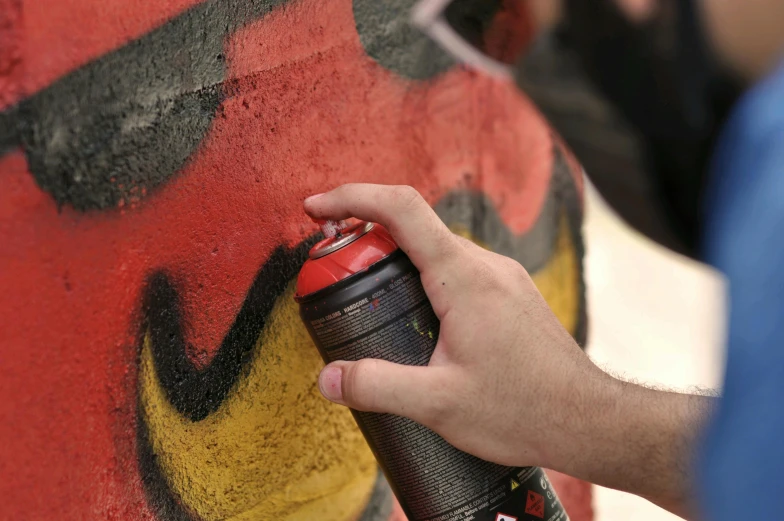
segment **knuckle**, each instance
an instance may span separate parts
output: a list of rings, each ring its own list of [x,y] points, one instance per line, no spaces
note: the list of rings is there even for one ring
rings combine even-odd
[[[375,369],[375,361],[364,359],[356,362],[352,364],[344,377],[343,390],[344,399],[352,406],[363,409],[370,409],[374,407],[376,403],[376,396],[372,385],[368,383],[373,381],[372,375]]]
[[[355,188],[355,184],[348,183],[338,186],[331,191],[331,193],[339,197],[344,197],[350,194]]]
[[[490,261],[498,277],[508,282],[513,282],[527,279],[529,275],[526,269],[516,259],[502,255],[493,253]]]
[[[495,294],[511,297],[517,296],[525,286],[526,282],[531,279],[522,265],[513,259],[499,255],[493,254],[492,256],[483,258],[472,267],[472,274],[475,284],[485,292],[491,292]]]
[[[488,263],[483,260],[485,259],[475,259],[471,267],[472,276],[477,284],[484,287],[494,287],[498,282],[498,277],[495,269]]]
[[[453,233],[453,240],[464,248],[469,249],[473,247],[474,243],[465,237],[460,235],[456,234]]]
[[[431,429],[438,431],[443,429],[450,424],[454,412],[458,404],[454,392],[451,392],[446,384],[437,384],[431,391],[423,411],[426,422]]]
[[[397,206],[403,209],[411,209],[419,207],[424,201],[420,193],[413,187],[405,185],[394,186],[392,190],[392,197]]]
[[[463,251],[470,255],[474,256],[483,254],[486,250],[470,239],[460,235],[452,233],[451,236],[451,242],[456,245],[461,247],[461,251]]]
[[[513,259],[508,257],[504,257],[505,261],[505,265],[509,275],[515,278],[522,279],[527,279],[529,276],[528,272],[521,263]]]
[[[453,261],[462,258],[463,256],[470,255],[470,251],[459,243],[456,236],[448,232],[446,227],[441,228],[441,221],[436,221],[432,235],[432,243],[433,247],[439,254],[443,258],[451,258]],[[444,231],[447,233],[440,233]]]

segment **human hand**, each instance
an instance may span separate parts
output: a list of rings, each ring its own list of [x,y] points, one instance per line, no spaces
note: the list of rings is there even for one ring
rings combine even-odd
[[[434,430],[456,447],[496,463],[519,466],[532,465],[563,469],[576,445],[573,430],[584,423],[581,417],[590,408],[592,383],[610,378],[592,364],[550,310],[524,268],[515,261],[483,249],[451,233],[420,195],[413,188],[355,184],[306,200],[305,209],[314,218],[337,220],[352,217],[384,224],[421,273],[421,280],[441,325],[438,343],[428,367],[403,366],[379,360],[331,363],[321,372],[320,387],[326,398],[358,410],[391,413],[408,417]]]

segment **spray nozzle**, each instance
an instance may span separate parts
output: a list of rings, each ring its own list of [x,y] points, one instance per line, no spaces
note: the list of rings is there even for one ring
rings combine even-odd
[[[313,219],[320,227],[323,234],[326,238],[330,238],[339,237],[344,229],[348,227],[348,223],[343,220],[336,221],[330,220],[321,220]]]

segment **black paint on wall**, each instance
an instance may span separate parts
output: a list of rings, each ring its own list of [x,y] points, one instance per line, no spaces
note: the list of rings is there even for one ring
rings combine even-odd
[[[105,209],[136,199],[168,180],[184,166],[205,137],[224,95],[222,87],[225,77],[224,41],[227,36],[245,24],[261,17],[288,0],[210,0],[188,11],[138,39],[74,71],[0,115],[0,154],[16,147],[22,147],[38,185],[54,197],[59,205],[69,205],[79,210]]]
[[[0,158],[18,146],[16,123],[16,108],[5,112],[0,112]]]
[[[187,318],[182,315],[180,297],[176,287],[169,276],[162,272],[157,272],[149,278],[143,307],[145,314],[144,334],[148,335],[157,376],[168,399],[178,412],[193,421],[200,421],[218,409],[231,389],[246,370],[256,351],[255,347],[276,301],[284,292],[288,284],[297,274],[314,242],[310,240],[289,251],[281,246],[276,249],[261,269],[248,291],[243,305],[213,358],[207,367],[199,369],[189,360],[187,341],[184,335],[184,323]]]
[[[376,0],[353,0],[353,9],[356,27],[361,42],[367,54],[384,67],[404,77],[412,79],[429,79],[451,68],[455,62],[441,48],[410,23],[410,11],[417,0],[384,1]]]
[[[430,79],[446,71],[455,65],[455,60],[450,56],[437,44],[410,23],[411,10],[418,0],[383,1],[379,0],[353,0],[353,9],[357,31],[366,53],[384,67],[406,78],[418,80]],[[447,14],[452,22],[461,26],[461,33],[481,32],[480,27],[490,21],[501,5],[502,0],[455,0],[450,6]],[[465,26],[471,23],[477,27]]]
[[[200,521],[200,517],[186,506],[171,488],[161,467],[158,463],[158,456],[154,453],[147,426],[144,420],[144,413],[140,403],[137,408],[137,446],[139,470],[147,502],[161,521]]]

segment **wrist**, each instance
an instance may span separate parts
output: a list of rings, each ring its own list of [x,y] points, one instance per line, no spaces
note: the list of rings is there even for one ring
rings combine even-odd
[[[702,428],[716,402],[712,398],[657,390],[616,379],[592,364],[590,368],[584,368],[580,381],[575,383],[565,396],[551,442],[547,445],[545,467],[600,485],[639,495],[681,516],[689,515],[693,493],[693,472],[694,448]]]
[[[601,484],[604,479],[600,473],[615,473],[623,466],[637,464],[633,460],[640,456],[631,452],[630,445],[636,452],[651,419],[644,395],[645,388],[620,380],[606,373],[591,363],[591,370],[585,370],[569,389],[562,406],[563,414],[557,438],[558,443],[551,446],[552,453],[548,453],[549,467],[563,473]]]
[[[613,428],[614,418],[618,416],[616,411],[622,407],[623,393],[619,381],[603,371],[584,355],[580,359],[576,360],[565,373],[565,382],[554,395],[550,407],[551,418],[547,432],[543,432],[539,447],[540,461],[539,465],[562,473],[584,478],[586,462],[597,449],[597,445],[607,438],[607,430]]]

